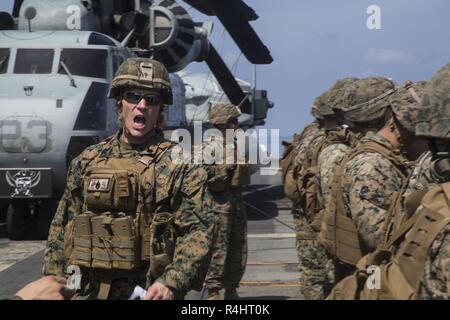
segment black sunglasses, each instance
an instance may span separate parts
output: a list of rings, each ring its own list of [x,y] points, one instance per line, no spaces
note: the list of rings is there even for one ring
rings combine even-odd
[[[142,99],[144,99],[148,105],[155,106],[160,104],[162,99],[160,95],[153,93],[146,94],[141,92],[131,91],[126,91],[123,96],[126,101],[130,103],[135,104],[139,103]]]

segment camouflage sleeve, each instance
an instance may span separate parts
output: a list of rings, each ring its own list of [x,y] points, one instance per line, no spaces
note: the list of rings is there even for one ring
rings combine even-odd
[[[59,275],[64,276],[66,267],[65,265],[64,248],[64,243],[65,227],[75,214],[81,210],[82,203],[81,196],[81,158],[77,157],[72,162],[68,170],[67,183],[64,193],[60,201],[56,212],[50,226],[48,238],[44,255],[43,268],[43,275]]]
[[[428,252],[425,267],[424,274],[419,289],[417,299],[450,299],[450,225],[446,225],[448,226],[442,230],[433,242],[431,247]]]
[[[433,187],[436,181],[433,178],[431,174],[431,152],[426,152],[417,160],[409,179],[408,185],[405,191],[402,196],[405,199],[410,195],[415,192],[425,188],[430,189]]]
[[[177,237],[174,255],[172,263],[166,268],[165,272],[157,281],[162,283],[174,289],[179,293],[185,293],[190,290],[196,277],[200,274],[211,248],[214,224],[214,217],[211,207],[211,199],[206,187],[207,173],[201,167],[193,165],[184,165],[183,168],[176,179],[173,187],[171,201],[172,209],[175,213],[175,225],[177,233]]]
[[[357,230],[367,249],[371,250],[375,250],[377,246],[383,239],[383,234],[384,226],[390,203],[393,193],[399,190],[401,186],[401,181],[394,167],[389,161],[378,154],[372,152],[361,154],[352,159],[346,166],[343,175],[347,181],[351,181],[345,189],[348,200],[348,204],[352,219],[354,220]]]

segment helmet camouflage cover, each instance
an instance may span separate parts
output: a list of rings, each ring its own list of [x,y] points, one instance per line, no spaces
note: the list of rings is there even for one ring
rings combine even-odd
[[[322,118],[326,116],[328,117],[331,116],[335,116],[334,112],[333,111],[327,103],[329,91],[326,91],[316,98],[314,104],[317,108],[317,111],[320,117]]]
[[[317,108],[314,104],[311,108],[311,115],[317,120],[321,120],[323,119],[323,115],[322,117],[318,112]]]
[[[416,135],[450,139],[450,62],[436,73],[428,83],[422,96],[422,108],[419,112],[416,128]]]
[[[390,106],[396,118],[400,123],[403,127],[409,131],[414,133],[417,120],[417,116],[418,112],[421,107],[420,97],[423,93],[426,83],[425,81],[422,81],[414,83],[407,81],[404,85],[396,90],[389,98]]]
[[[334,109],[340,110],[342,107],[343,100],[344,94],[347,88],[352,84],[359,80],[358,78],[348,77],[340,79],[339,80],[335,82],[328,92],[325,103],[331,108]]]
[[[226,124],[230,119],[239,117],[241,114],[240,108],[236,106],[231,103],[217,103],[213,105],[208,114],[209,122],[215,125]]]
[[[344,94],[342,108],[344,117],[347,121],[358,122],[365,122],[375,120],[380,118],[384,115],[389,103],[389,95],[393,93],[395,89],[395,84],[389,79],[381,77],[370,77],[353,82],[347,89]]]
[[[146,58],[129,58],[121,64],[117,71],[113,80],[108,94],[108,98],[116,98],[120,95],[121,89],[131,88],[146,89],[155,89],[161,93],[163,100],[163,104],[168,105],[172,104],[172,93],[169,75],[164,65],[158,61]]]

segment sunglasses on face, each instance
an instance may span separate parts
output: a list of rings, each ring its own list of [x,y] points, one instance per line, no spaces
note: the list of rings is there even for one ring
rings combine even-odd
[[[126,91],[123,96],[126,101],[133,104],[137,104],[143,99],[145,100],[148,105],[155,106],[160,104],[161,102],[161,96],[157,94],[153,93],[148,93],[146,94],[141,92],[131,91]]]

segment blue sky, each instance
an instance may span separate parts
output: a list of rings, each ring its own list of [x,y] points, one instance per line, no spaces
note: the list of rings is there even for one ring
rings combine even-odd
[[[346,76],[363,77],[373,75],[390,77],[399,84],[406,80],[427,80],[441,66],[450,61],[450,20],[448,16],[450,9],[450,0],[333,0],[309,1],[287,0],[245,0],[261,16],[258,20],[251,23],[270,50],[275,61],[270,65],[258,67],[258,87],[268,90],[270,99],[274,101],[275,107],[269,111],[266,128],[280,128],[280,136],[286,136],[300,130],[312,120],[309,111],[314,98],[330,87],[336,79]],[[190,13],[197,21],[207,20],[216,22],[211,40],[230,66],[236,61],[240,51],[228,35],[223,33],[223,28],[217,20],[202,15],[191,8]],[[366,25],[366,21],[369,16],[366,12],[369,5],[378,5],[381,10],[381,30],[369,30]],[[252,68],[243,55],[238,61],[235,75],[249,82],[252,80]],[[192,63],[188,69],[194,71],[209,72],[205,63]],[[10,11],[13,2],[9,0],[0,0],[0,11]]]

